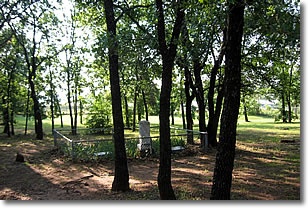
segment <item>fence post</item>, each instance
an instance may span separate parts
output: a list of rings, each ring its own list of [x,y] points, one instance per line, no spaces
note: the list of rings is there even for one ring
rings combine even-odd
[[[55,147],[57,147],[57,132],[54,128],[53,130],[54,144]]]
[[[71,141],[71,145],[72,149],[71,151],[72,157],[72,161],[74,162],[76,158],[75,157],[75,153],[74,148],[75,144],[74,146],[75,142],[73,141]]]
[[[203,142],[203,146],[201,147],[204,152],[207,152],[208,150],[208,133],[206,132],[200,132],[200,135],[202,142],[203,140],[202,144]]]

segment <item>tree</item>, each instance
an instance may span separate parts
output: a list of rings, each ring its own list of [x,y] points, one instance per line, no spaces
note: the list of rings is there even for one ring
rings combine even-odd
[[[156,0],[157,14],[158,19],[157,24],[157,34],[159,49],[161,55],[162,61],[162,83],[160,97],[160,111],[159,116],[160,128],[160,159],[158,179],[158,186],[161,200],[172,199],[176,199],[171,183],[171,151],[170,128],[170,123],[169,119],[170,113],[170,101],[172,85],[172,73],[177,47],[179,37],[185,14],[183,1],[180,1],[174,4],[176,16],[172,32],[172,36],[168,45],[167,46],[165,25],[164,8],[162,0]]]
[[[27,76],[30,87],[30,96],[33,101],[33,108],[35,121],[35,125],[36,139],[42,140],[43,138],[42,111],[38,95],[35,79],[37,79],[42,68],[41,66],[43,62],[47,60],[51,56],[55,56],[55,54],[45,54],[41,52],[46,50],[48,44],[46,41],[48,38],[53,27],[57,22],[56,18],[52,12],[52,6],[47,2],[30,2],[29,4],[21,2],[19,6],[22,8],[22,13],[16,18],[19,22],[13,21],[7,22],[14,34],[18,42],[22,47],[24,59],[25,59],[28,71],[28,75]]]
[[[297,79],[293,79],[293,75],[297,76],[299,71],[300,47],[300,24],[299,1],[286,0],[275,5],[272,1],[266,2],[255,2],[249,7],[247,17],[245,32],[243,52],[243,65],[244,73],[249,75],[249,81],[252,79],[253,87],[258,86],[262,89],[268,88],[266,97],[272,97],[280,101],[280,117],[283,122],[292,121],[291,106],[296,105],[300,90]],[[298,91],[297,95],[293,92]],[[247,85],[247,82],[242,84]],[[294,91],[295,87],[298,89]]]
[[[109,47],[108,48],[109,64],[110,80],[112,100],[112,107],[114,130],[114,134],[113,134],[115,150],[115,173],[114,180],[112,184],[112,191],[129,191],[129,178],[125,146],[124,135],[124,127],[122,111],[121,100],[121,96],[119,79],[118,64],[118,45],[116,33],[116,22],[114,14],[113,4],[113,0],[104,0],[105,15],[107,26],[108,43]]]
[[[225,69],[225,87],[224,92],[225,96],[221,120],[219,142],[217,148],[216,159],[213,178],[213,183],[211,191],[211,199],[218,200],[223,200],[230,199],[231,186],[232,182],[232,173],[234,165],[236,134],[236,130],[240,104],[241,71],[241,46],[243,33],[245,1],[241,0],[235,1],[228,1],[228,18],[227,33],[226,35],[227,41],[225,59],[226,68]]]

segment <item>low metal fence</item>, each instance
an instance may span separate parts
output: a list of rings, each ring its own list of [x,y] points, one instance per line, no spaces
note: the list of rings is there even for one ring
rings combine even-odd
[[[62,152],[69,157],[74,161],[89,161],[98,160],[103,158],[107,158],[114,159],[114,148],[113,135],[109,129],[105,129],[104,132],[108,134],[102,134],[103,130],[96,129],[96,131],[89,129],[79,129],[77,135],[73,135],[69,132],[72,130],[56,130],[56,128],[53,132],[54,138],[54,145]],[[147,138],[133,137],[125,137],[125,142],[126,152],[128,157],[133,157],[149,155],[159,155],[159,135],[155,136],[151,136]],[[200,137],[204,139],[204,144],[207,145],[207,132],[192,131],[190,130],[171,127],[171,133],[170,137],[171,141],[171,145],[174,150],[181,150],[186,147],[187,141],[187,137],[192,136],[194,141],[196,142],[200,141]],[[140,151],[144,149],[140,147],[141,143],[141,139],[149,139],[150,141],[149,145],[145,149],[149,151]],[[97,134],[94,132],[101,132]],[[203,148],[207,150],[206,149],[207,146]]]

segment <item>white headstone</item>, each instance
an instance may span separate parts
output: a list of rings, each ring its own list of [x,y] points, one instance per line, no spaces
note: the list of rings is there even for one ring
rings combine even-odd
[[[139,144],[137,146],[139,150],[142,150],[151,149],[151,145],[150,130],[150,122],[145,120],[141,120],[139,123]]]

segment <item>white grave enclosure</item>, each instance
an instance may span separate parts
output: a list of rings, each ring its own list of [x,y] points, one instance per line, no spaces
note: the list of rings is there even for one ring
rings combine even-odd
[[[150,150],[150,153],[152,148],[151,146],[150,129],[150,122],[145,120],[141,120],[139,123],[139,144],[137,144],[138,149],[142,151],[145,150]]]

